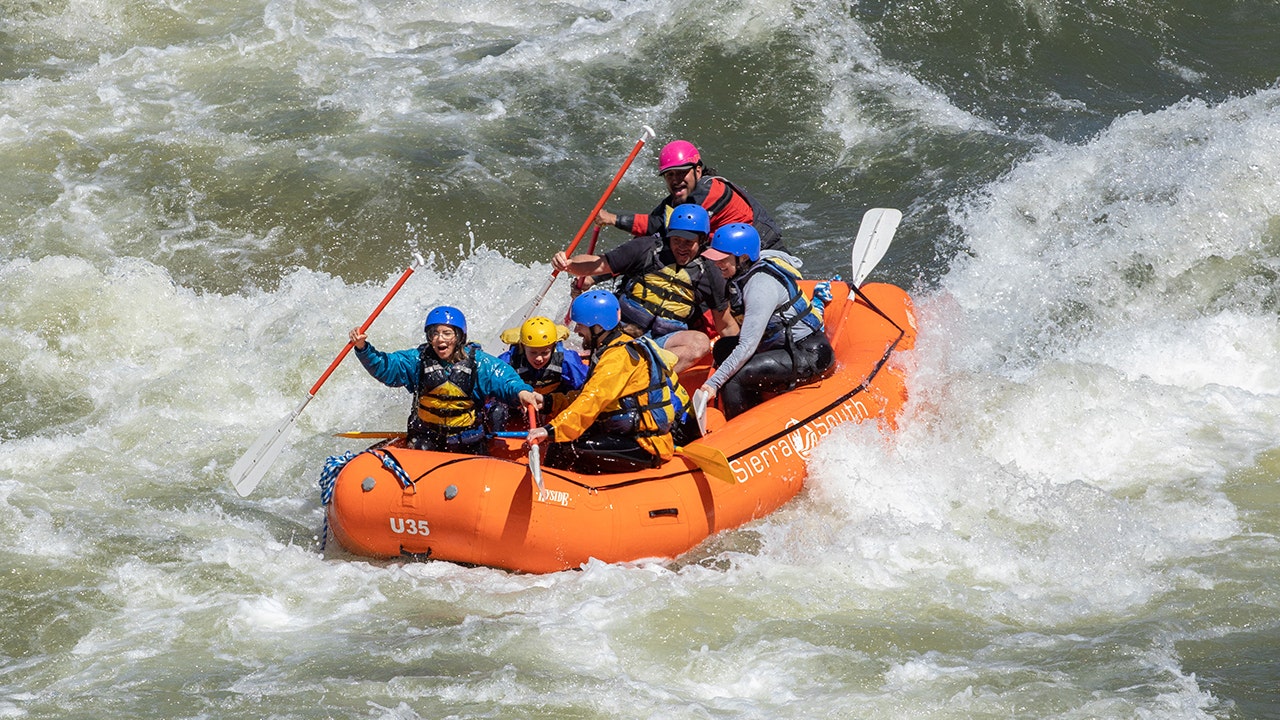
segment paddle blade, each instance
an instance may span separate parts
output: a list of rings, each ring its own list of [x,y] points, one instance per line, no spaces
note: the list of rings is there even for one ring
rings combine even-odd
[[[707,434],[706,417],[706,412],[709,402],[709,393],[700,387],[694,393],[691,399],[692,406],[701,435],[705,436]]]
[[[537,295],[518,309],[508,317],[500,327],[504,329],[516,328],[517,332],[524,322],[533,316],[543,300],[552,287],[559,273],[554,271],[548,281]]]
[[[899,210],[890,208],[872,208],[865,213],[853,246],[852,257],[853,276],[850,283],[852,287],[859,287],[884,255],[892,241],[895,232],[902,218],[902,214]]]
[[[695,442],[677,449],[678,454],[691,460],[707,475],[728,483],[737,484],[737,481],[726,457],[723,452],[715,448]]]
[[[530,471],[535,484],[540,493],[545,492],[545,488],[543,484],[540,463],[540,446],[536,443],[530,446],[528,458]]]
[[[393,439],[406,437],[406,432],[386,431],[347,431],[336,433],[332,436],[336,437],[358,439]]]
[[[275,460],[287,444],[288,431],[293,427],[301,408],[284,417],[276,426],[269,429],[259,436],[242,457],[231,468],[230,475],[233,486],[241,497],[247,497],[257,486]]]
[[[536,443],[529,445],[528,461],[531,474],[540,494],[546,492],[542,479],[540,463],[540,455],[541,447]],[[537,411],[535,407],[531,405],[526,407],[530,431],[537,427]]]

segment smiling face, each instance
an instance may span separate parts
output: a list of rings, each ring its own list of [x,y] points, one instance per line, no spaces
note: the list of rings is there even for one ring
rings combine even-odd
[[[577,322],[574,326],[574,332],[581,338],[584,349],[591,351],[595,349],[598,337],[597,333],[592,329],[600,326],[588,326]]]
[[[445,360],[452,357],[458,346],[459,338],[456,328],[446,325],[433,325],[428,332],[429,341],[438,358]]]
[[[727,279],[731,279],[736,275],[738,268],[738,260],[737,256],[727,255],[713,261],[722,274]]]
[[[702,174],[701,164],[687,167],[669,169],[661,174],[672,197],[672,205],[678,205],[689,201],[689,197],[694,187]]]
[[[687,238],[673,234],[669,238],[669,242],[672,253],[675,258],[677,263],[682,266],[686,265],[690,262],[697,256],[701,249],[699,241],[694,239]]]
[[[534,369],[542,369],[548,364],[555,350],[555,345],[551,345],[541,348],[525,347],[524,352],[526,359]]]

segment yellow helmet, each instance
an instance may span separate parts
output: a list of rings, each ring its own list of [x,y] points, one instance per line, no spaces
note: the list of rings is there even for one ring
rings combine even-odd
[[[550,346],[556,342],[565,340],[569,335],[569,331],[566,326],[554,323],[548,318],[539,316],[528,319],[521,326],[505,329],[500,335],[501,341],[509,345],[523,345],[527,347],[538,348]]]
[[[523,346],[533,348],[541,348],[553,345],[560,339],[556,324],[546,317],[531,317],[522,324],[520,332],[520,341]]]

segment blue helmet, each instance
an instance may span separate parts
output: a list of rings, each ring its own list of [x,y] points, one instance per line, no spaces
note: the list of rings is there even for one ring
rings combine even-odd
[[[452,326],[458,330],[461,335],[465,336],[467,332],[466,320],[462,312],[456,308],[442,305],[435,308],[428,313],[424,325],[424,332],[428,332],[431,326],[439,324]]]
[[[712,237],[710,247],[703,255],[714,261],[729,256],[747,256],[753,263],[759,259],[761,243],[759,234],[752,225],[744,223],[731,223],[720,227]]]
[[[706,210],[700,205],[692,203],[688,203],[678,206],[673,210],[667,223],[668,234],[684,233],[680,236],[692,239],[699,239],[698,235],[706,235],[710,233],[710,219]]]
[[[576,323],[587,327],[598,326],[607,331],[617,327],[620,321],[620,308],[617,297],[605,290],[595,289],[583,293],[574,300],[571,306],[571,320]]]

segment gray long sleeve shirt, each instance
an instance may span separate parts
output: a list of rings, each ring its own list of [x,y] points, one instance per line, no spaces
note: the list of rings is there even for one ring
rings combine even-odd
[[[748,279],[742,293],[745,311],[740,330],[738,345],[705,383],[712,390],[718,391],[757,351],[770,319],[777,308],[790,299],[787,288],[773,276],[765,272],[758,272]],[[802,263],[799,259],[785,253],[765,250],[761,254],[762,259],[772,256],[780,258],[798,269]],[[813,332],[805,323],[797,323],[792,329],[793,339],[800,340]]]

